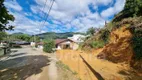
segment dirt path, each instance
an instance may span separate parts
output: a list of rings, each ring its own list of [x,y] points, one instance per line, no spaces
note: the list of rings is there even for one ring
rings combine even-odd
[[[49,80],[58,80],[58,75],[56,63],[57,61],[55,54],[53,54],[50,59],[51,61],[49,66],[48,67],[48,72]]]
[[[24,47],[20,49],[15,49],[12,51],[14,52],[9,55],[9,56],[1,58],[0,63],[0,80],[58,80],[60,77],[64,77],[62,76],[58,77],[58,74],[63,74],[61,75],[67,74],[63,72],[56,67],[56,64],[57,60],[55,54],[48,54],[41,51],[42,50],[33,49],[30,47]],[[66,80],[64,79],[63,79],[61,80]]]

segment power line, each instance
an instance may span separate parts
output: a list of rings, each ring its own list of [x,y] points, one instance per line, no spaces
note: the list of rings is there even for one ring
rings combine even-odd
[[[52,8],[55,0],[52,0],[51,7],[50,7],[48,12],[46,16],[45,15],[45,20],[43,24],[44,27],[46,21],[47,21],[48,18]]]
[[[41,11],[43,13],[43,15],[41,15],[41,19],[44,19],[45,16],[46,16],[46,14],[44,14],[44,10],[46,8],[47,2],[48,0],[46,0],[44,5]],[[40,26],[42,26],[42,24],[43,22],[40,22],[40,24],[38,25],[38,28],[39,28],[39,33],[41,33],[41,29]],[[51,0],[50,0],[49,7],[51,3]],[[34,35],[34,41],[35,41],[35,35]],[[43,16],[43,17],[42,17]]]
[[[45,19],[43,18],[47,15],[45,14],[44,13],[44,9],[46,8],[47,2],[49,0],[46,0],[44,5],[41,11],[43,14],[41,17],[41,19]],[[40,34],[41,30],[40,28],[43,22],[40,22],[39,26],[38,26],[40,30],[39,32]],[[50,1],[49,6],[51,2],[51,0]],[[43,16],[43,17],[42,18],[42,16]]]
[[[49,16],[49,14],[53,6],[55,0],[51,0],[49,4],[50,7],[48,11],[47,16],[46,14],[44,15],[45,19],[42,26],[42,21],[40,26],[40,23],[39,25],[39,29],[41,25],[41,27],[45,25],[45,23],[47,20]],[[43,10],[44,10],[46,6],[47,0],[46,0],[45,4],[43,8]],[[51,7],[50,5],[51,2]],[[43,11],[42,10],[42,12],[43,12]],[[41,33],[41,30],[40,31]]]

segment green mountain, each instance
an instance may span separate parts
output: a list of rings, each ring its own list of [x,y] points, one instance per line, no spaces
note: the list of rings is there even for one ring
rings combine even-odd
[[[73,32],[60,33],[50,32],[46,32],[48,33],[44,33],[36,35],[37,36],[41,38],[42,39],[64,39],[68,37],[71,37],[75,34],[80,34],[85,35],[85,33]]]

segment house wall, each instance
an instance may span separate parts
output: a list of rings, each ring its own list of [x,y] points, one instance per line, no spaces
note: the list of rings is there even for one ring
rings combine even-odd
[[[77,50],[79,47],[80,46],[76,43],[73,43],[72,49],[75,50]]]
[[[79,45],[77,43],[70,41],[66,41],[64,42],[63,42],[57,45],[57,50],[59,50],[64,49],[66,45],[69,45],[70,49],[76,50],[77,48],[78,50]]]

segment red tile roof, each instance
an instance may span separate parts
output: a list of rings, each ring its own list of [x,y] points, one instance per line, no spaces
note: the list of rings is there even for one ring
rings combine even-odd
[[[59,43],[69,40],[67,39],[56,39],[55,42],[55,44],[59,44]]]
[[[56,46],[57,45],[65,41],[69,41],[67,40],[71,41],[73,40],[67,39],[56,39],[55,42]],[[36,43],[39,45],[43,45],[45,43],[41,42]]]

